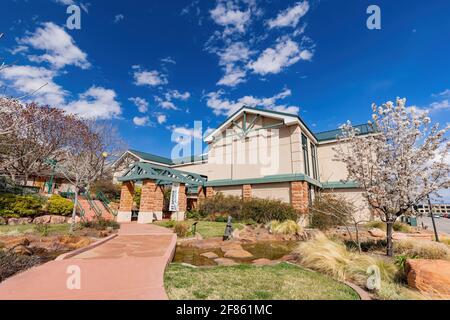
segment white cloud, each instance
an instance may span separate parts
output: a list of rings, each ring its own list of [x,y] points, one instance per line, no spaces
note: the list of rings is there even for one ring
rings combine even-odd
[[[225,73],[223,77],[216,84],[221,85],[233,87],[237,85],[246,81],[245,79],[246,75],[246,71],[238,67],[236,67],[232,64],[228,64],[225,68]]]
[[[134,117],[133,119],[133,123],[138,126],[145,126],[149,124],[150,120],[148,116],[143,116],[145,117]]]
[[[136,107],[138,107],[139,112],[144,113],[148,111],[148,108],[149,104],[144,98],[136,97],[132,97],[128,99],[128,100],[134,103]]]
[[[264,98],[260,98],[249,95],[242,97],[237,100],[230,100],[223,97],[224,91],[220,90],[215,92],[211,92],[206,95],[207,106],[211,108],[216,115],[222,115],[229,116],[244,106],[253,107],[261,107],[265,109],[295,114],[299,113],[299,107],[295,106],[290,106],[283,104],[278,104],[278,101],[286,98],[292,94],[289,89],[285,89],[272,97]]]
[[[153,70],[151,71],[141,70],[139,66],[133,66],[134,72],[134,76],[135,84],[139,86],[148,86],[152,87],[157,86],[164,85],[168,83],[167,76],[158,72],[159,71]]]
[[[180,144],[187,144],[191,143],[192,139],[198,139],[202,140],[203,139],[202,132],[200,129],[196,129],[179,126],[172,125],[167,127],[168,130],[172,131],[172,135],[173,141],[174,141]]]
[[[47,69],[42,67],[13,65],[2,70],[1,77],[8,82],[4,84],[13,90],[18,94],[22,95],[24,101],[34,101],[43,105],[49,105],[53,107],[61,107],[65,102],[65,97],[68,93],[60,86],[55,83],[54,79],[57,75],[56,71]]]
[[[117,14],[114,18],[114,23],[117,23],[123,20],[124,19],[124,15],[122,14]]]
[[[301,60],[311,60],[313,56],[313,52],[307,49],[302,50],[297,43],[288,38],[279,38],[275,47],[276,48],[269,48],[263,51],[256,61],[250,63],[248,66],[255,73],[265,75],[271,73],[275,74],[281,72],[285,68]]]
[[[224,35],[228,35],[237,32],[244,33],[246,26],[250,23],[251,19],[251,11],[249,10],[241,11],[238,5],[237,5],[231,1],[218,1],[216,7],[210,11],[210,15],[214,22],[219,25],[225,27]]]
[[[164,109],[167,109],[178,110],[178,109],[173,102],[167,100],[163,100],[163,99],[157,96],[154,96],[154,100],[158,103],[158,105]]]
[[[74,0],[53,0],[57,3],[64,5],[70,5],[75,4]]]
[[[169,100],[176,99],[180,100],[185,101],[189,99],[191,95],[189,92],[186,92],[182,93],[177,90],[169,90],[165,95],[166,99]]]
[[[167,116],[163,114],[161,114],[157,116],[157,120],[159,124],[162,124],[166,122],[167,120]]]
[[[45,51],[45,53],[41,55],[29,55],[28,58],[34,62],[49,62],[54,68],[59,69],[63,68],[67,65],[73,65],[87,70],[91,65],[87,59],[87,54],[80,50],[75,44],[73,39],[63,28],[58,26],[51,22],[46,22],[33,33],[31,33],[26,37],[19,40],[19,44],[29,46],[35,49]]]
[[[169,56],[167,57],[161,59],[160,58],[161,62],[165,63],[176,64],[176,61]]]
[[[446,89],[441,92],[436,94],[432,94],[433,97],[446,97],[444,98],[450,97],[450,89]]]
[[[296,27],[303,16],[307,13],[309,9],[309,5],[307,1],[297,2],[294,6],[290,7],[279,13],[275,19],[268,20],[267,23],[270,29],[274,28],[287,27]]]
[[[100,87],[93,86],[84,93],[79,95],[79,100],[70,103],[63,108],[70,113],[77,114],[82,117],[86,118],[103,119],[107,119],[116,118],[120,116],[122,112],[120,104],[116,99],[117,93],[113,90]]]
[[[245,81],[246,74],[246,70],[242,67],[240,65],[247,63],[250,57],[254,52],[249,49],[247,45],[242,42],[236,42],[231,44],[223,50],[216,52],[219,57],[219,65],[221,65],[225,73],[223,77],[216,83],[219,85],[223,85],[233,87]]]
[[[440,101],[431,103],[430,106],[430,111],[437,111],[450,109],[450,103],[448,99],[447,99]]]

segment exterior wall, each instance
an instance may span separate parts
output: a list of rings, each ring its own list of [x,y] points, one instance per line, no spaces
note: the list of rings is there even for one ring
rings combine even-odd
[[[247,184],[242,186],[242,197],[244,200],[248,200],[252,198],[252,186]]]
[[[333,190],[326,190],[322,192],[328,193],[332,193],[338,196],[344,197],[347,201],[352,202],[356,207],[357,212],[358,210],[357,218],[361,220],[366,220],[368,221],[373,219],[372,215],[366,200],[363,195],[363,191],[360,189],[337,189]]]
[[[291,188],[290,187],[291,195],[291,204],[299,213],[306,214],[308,213],[309,195],[309,189],[308,184],[309,183],[300,181],[290,182]]]
[[[242,186],[238,185],[236,186],[229,186],[215,187],[213,188],[215,193],[219,193],[219,192],[226,196],[233,196],[242,197]]]
[[[118,222],[122,222],[131,221],[131,212],[133,205],[134,186],[132,182],[123,182],[121,188],[121,193],[119,209],[117,220]]]
[[[336,181],[345,180],[347,177],[347,170],[345,164],[342,162],[334,161],[333,159],[336,154],[333,148],[338,144],[335,142],[328,143],[319,145],[317,149],[319,166],[320,181],[324,182],[329,181]]]
[[[258,184],[252,185],[252,193],[254,198],[272,199],[279,200],[286,203],[290,203],[291,199],[290,192],[290,183],[272,183],[270,184]]]

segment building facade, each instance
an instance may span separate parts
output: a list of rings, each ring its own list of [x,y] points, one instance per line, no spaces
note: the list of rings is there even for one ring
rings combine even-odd
[[[307,213],[309,205],[317,192],[333,192],[343,196],[357,205],[362,215],[370,217],[369,210],[362,195],[362,191],[355,183],[346,182],[347,172],[344,164],[334,160],[335,154],[334,148],[338,142],[339,130],[315,133],[296,115],[247,107],[243,107],[225,121],[205,138],[208,148],[208,154],[191,157],[181,157],[174,160],[135,150],[128,150],[115,164],[115,178],[120,177],[132,163],[143,162],[201,175],[208,180],[199,192],[187,193],[191,199],[220,193],[247,198],[251,197],[276,199],[290,204],[301,213]],[[362,135],[372,133],[367,125],[358,126]]]

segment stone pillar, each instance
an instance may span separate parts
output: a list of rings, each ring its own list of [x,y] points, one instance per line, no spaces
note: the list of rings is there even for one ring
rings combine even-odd
[[[250,200],[252,197],[252,189],[251,185],[246,184],[248,185],[242,185],[242,199],[245,201]]]
[[[294,181],[292,182],[291,183],[291,205],[301,214],[307,214],[309,211],[308,205],[309,205],[308,187],[308,183],[303,181]]]
[[[153,219],[162,220],[163,200],[163,192],[161,187],[156,184],[154,180],[144,180],[143,183],[141,194],[140,208],[139,212],[138,223],[149,223],[153,222]]]
[[[131,212],[133,205],[134,190],[134,186],[133,182],[129,181],[122,183],[119,209],[117,217],[117,222],[130,222],[132,213]]]
[[[182,221],[185,219],[185,215],[187,204],[187,198],[185,184],[180,184],[179,186],[178,199],[178,210],[177,212],[173,212],[171,216],[171,219],[177,221]]]
[[[214,194],[214,190],[213,187],[208,187],[210,186],[206,187],[206,198],[208,198],[213,197],[215,193]]]

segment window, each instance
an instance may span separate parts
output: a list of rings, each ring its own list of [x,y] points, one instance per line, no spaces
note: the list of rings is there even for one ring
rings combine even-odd
[[[318,167],[317,154],[317,150],[316,146],[312,143],[310,143],[311,155],[312,160],[313,178],[317,180],[318,180]]]
[[[307,138],[302,132],[302,145],[303,153],[305,174],[309,176],[310,174],[309,162],[308,147],[308,143]]]

